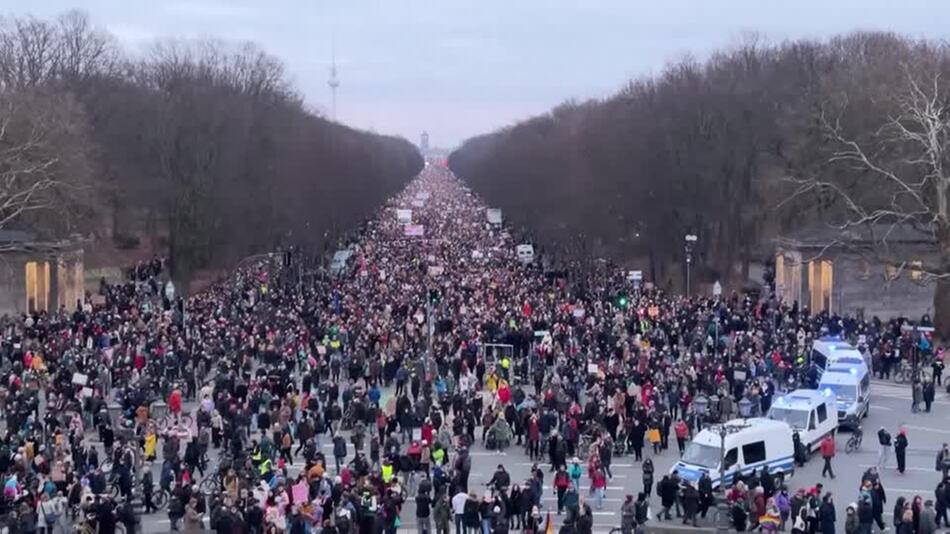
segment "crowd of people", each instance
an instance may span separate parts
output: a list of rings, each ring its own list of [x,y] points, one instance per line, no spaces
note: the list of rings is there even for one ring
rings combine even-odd
[[[875,371],[885,376],[915,349],[927,366],[920,376],[920,391],[942,383],[943,352],[901,330],[901,321],[841,317],[775,301],[767,280],[761,292],[717,298],[676,296],[648,287],[634,287],[625,272],[603,263],[554,271],[515,255],[516,240],[502,227],[488,222],[484,205],[445,169],[433,164],[345,243],[352,255],[342,269],[307,274],[300,250],[250,258],[225,280],[186,300],[167,290],[167,268],[161,259],[135,266],[122,284],[103,284],[74,309],[43,311],[5,321],[2,349],[4,435],[0,441],[0,473],[5,478],[1,513],[21,532],[58,532],[73,524],[97,533],[140,530],[143,516],[163,512],[173,530],[262,533],[391,534],[406,523],[422,533],[541,531],[559,514],[562,533],[590,533],[617,455],[628,455],[643,468],[643,487],[624,498],[619,526],[626,534],[676,514],[692,524],[715,508],[713,487],[707,476],[694,485],[665,474],[655,484],[652,457],[676,445],[680,453],[699,425],[692,399],[717,394],[716,418],[727,419],[741,398],[749,399],[758,413],[766,413],[775,394],[814,379],[808,351],[812,340],[831,334],[860,343]],[[834,533],[838,506],[821,485],[795,492],[756,473],[736,479],[726,495],[733,528]],[[946,521],[948,452],[933,500],[896,501],[894,527],[901,533],[927,534]],[[849,534],[880,527],[885,494],[875,467],[871,468],[845,511]],[[471,483],[471,447],[478,443],[498,453],[501,462],[486,487]],[[527,480],[513,480],[505,467],[504,452],[520,446],[535,464]],[[555,508],[541,503],[546,486],[556,497]]]

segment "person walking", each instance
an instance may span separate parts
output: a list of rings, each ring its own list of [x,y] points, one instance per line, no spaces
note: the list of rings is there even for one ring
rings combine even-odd
[[[418,534],[432,534],[430,517],[432,500],[428,493],[423,493],[421,492],[415,497],[417,529]]]
[[[631,494],[627,494],[623,504],[621,507],[621,534],[633,534],[633,531],[636,525],[636,505]]]
[[[818,512],[818,522],[820,530],[822,534],[835,534],[836,514],[831,492],[825,494]]]
[[[919,405],[922,400],[923,394],[923,388],[921,382],[919,378],[915,378],[912,385],[912,413],[916,413],[920,411]]]
[[[931,407],[935,399],[935,386],[932,380],[925,380],[923,384],[922,396],[925,407],[925,413],[931,413]]]
[[[872,482],[871,494],[873,519],[881,531],[885,530],[886,526],[883,519],[884,507],[887,501],[884,489],[879,479]]]
[[[671,480],[669,476],[664,476],[657,486],[657,492],[661,499],[661,512],[657,515],[657,519],[661,519],[672,520],[671,509],[675,505],[678,489],[676,483]]]
[[[932,381],[937,385],[942,386],[942,376],[945,368],[944,361],[944,352],[942,348],[937,350],[937,354],[932,364]]]
[[[830,433],[821,441],[820,450],[824,463],[821,475],[824,478],[827,473],[833,480],[835,477],[831,463],[832,458],[835,456],[835,441],[832,435]]]
[[[891,445],[891,436],[882,425],[878,432],[879,450],[877,466],[880,470],[886,467],[887,458]]]
[[[554,487],[557,499],[557,514],[561,515],[564,508],[564,498],[566,493],[572,482],[567,472],[563,467],[559,467],[554,479]]]
[[[938,527],[936,520],[936,513],[934,509],[934,502],[929,499],[924,502],[924,508],[919,513],[917,534],[935,534]]]
[[[937,486],[934,493],[935,499],[935,522],[939,528],[941,523],[945,526],[950,527],[950,521],[948,521],[947,511],[950,506],[950,493],[948,493],[948,484],[942,480]]]
[[[654,467],[651,459],[647,458],[643,463],[642,470],[642,474],[644,490],[644,493],[648,496],[652,494],[654,479]]]
[[[904,474],[906,467],[906,452],[908,445],[908,441],[906,435],[906,429],[901,428],[894,443],[894,450],[897,463],[897,469],[900,474]]]
[[[683,419],[679,419],[674,428],[677,441],[679,455],[682,456],[684,453],[689,434],[689,427]]]

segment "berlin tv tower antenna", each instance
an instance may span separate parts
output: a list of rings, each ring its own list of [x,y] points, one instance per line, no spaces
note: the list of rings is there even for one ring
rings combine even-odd
[[[337,69],[335,61],[335,43],[331,49],[331,58],[330,76],[328,81],[328,85],[331,90],[331,117],[333,121],[336,121],[337,115],[337,90],[340,84],[337,74]]]

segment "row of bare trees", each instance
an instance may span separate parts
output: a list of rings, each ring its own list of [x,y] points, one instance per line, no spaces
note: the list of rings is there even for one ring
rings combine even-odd
[[[543,242],[553,243],[570,254],[579,240],[588,242],[585,253],[625,260],[648,259],[654,281],[679,287],[685,234],[698,234],[697,262],[705,279],[745,280],[750,262],[766,257],[769,239],[783,232],[797,232],[820,223],[842,232],[836,243],[847,247],[848,236],[870,237],[873,247],[863,251],[896,266],[907,260],[886,240],[910,228],[934,243],[934,255],[923,268],[937,280],[936,310],[950,331],[950,217],[948,210],[950,114],[950,50],[946,45],[907,39],[893,34],[858,33],[822,41],[799,41],[768,45],[755,38],[701,62],[686,60],[669,66],[661,75],[632,81],[616,95],[602,101],[564,104],[544,115],[468,141],[450,156],[450,167],[491,203],[505,209],[507,219],[526,227]]]
[[[0,228],[24,226],[50,234],[101,229],[105,220],[116,235],[140,235],[146,225],[167,238],[175,276],[186,281],[197,269],[227,265],[238,257],[293,243],[318,252],[366,217],[421,169],[423,162],[415,148],[405,140],[357,131],[327,120],[307,109],[289,82],[281,62],[251,44],[232,45],[211,41],[163,41],[155,43],[143,57],[132,57],[122,51],[112,36],[95,28],[84,14],[71,12],[52,22],[23,17],[0,20],[0,217]]]

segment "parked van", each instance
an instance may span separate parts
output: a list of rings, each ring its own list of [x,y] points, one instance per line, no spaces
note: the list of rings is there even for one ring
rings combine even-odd
[[[730,485],[737,472],[747,475],[755,471],[760,475],[764,468],[777,479],[783,479],[794,473],[792,428],[784,422],[762,418],[734,419],[723,425],[713,425],[699,432],[688,445],[682,457],[670,470],[677,472],[682,479],[693,482],[697,481],[707,472],[715,488],[720,485],[720,460],[724,457],[725,484]],[[723,438],[719,433],[723,427],[726,431],[723,448]]]
[[[870,373],[867,367],[863,362],[855,364],[845,363],[839,360],[828,367],[823,374],[817,390],[827,395],[834,395],[839,425],[854,428],[859,424],[860,419],[868,416],[870,405]]]
[[[774,399],[768,414],[769,419],[785,422],[798,434],[802,444],[809,454],[818,448],[820,442],[826,435],[833,435],[838,426],[838,415],[834,394],[828,391],[805,389],[799,389]]]

